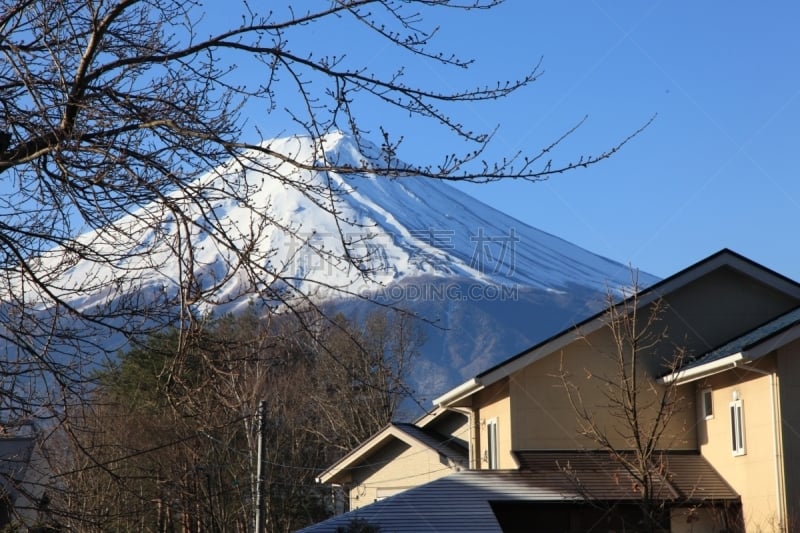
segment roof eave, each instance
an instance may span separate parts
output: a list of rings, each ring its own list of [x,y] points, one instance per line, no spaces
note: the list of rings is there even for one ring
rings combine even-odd
[[[489,386],[501,380],[539,360],[561,350],[570,344],[600,329],[606,325],[606,310],[602,315],[583,326],[577,326],[566,330],[556,337],[551,339],[544,343],[529,350],[523,356],[507,362],[483,373],[479,377],[484,386]]]
[[[433,400],[433,405],[440,407],[446,407],[454,405],[457,402],[483,389],[484,385],[475,378],[473,378],[450,390],[443,395]]]
[[[684,384],[735,368],[744,363],[751,363],[763,357],[781,347],[800,338],[800,324],[793,324],[788,327],[770,335],[766,338],[744,346],[737,352],[717,360],[685,370],[676,372],[658,379],[659,383],[668,385],[674,382],[678,385]]]
[[[726,371],[736,367],[739,363],[745,360],[745,356],[743,352],[738,352],[708,363],[669,374],[658,379],[658,382],[665,385],[680,385],[708,377],[712,375]]]
[[[396,433],[392,430],[394,426],[390,425],[379,432],[372,436],[325,470],[321,474],[315,478],[315,481],[322,484],[332,482],[341,472],[345,471],[359,461],[364,454],[370,452],[376,447],[380,446],[391,437],[396,437]]]
[[[335,482],[338,475],[357,465],[364,456],[383,446],[393,438],[410,445],[417,445],[442,455],[444,452],[433,447],[392,423],[379,432],[372,436],[328,468],[315,478],[316,482],[322,484]]]
[[[783,346],[800,338],[800,324],[793,324],[787,328],[781,330],[760,341],[754,343],[746,347],[746,351],[748,359],[753,360],[760,358]]]

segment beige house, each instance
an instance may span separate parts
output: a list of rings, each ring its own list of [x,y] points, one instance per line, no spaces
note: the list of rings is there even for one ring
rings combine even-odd
[[[493,367],[437,398],[433,412],[412,424],[390,426],[323,473],[319,481],[344,486],[354,512],[312,527],[308,531],[331,531],[357,515],[392,531],[434,530],[447,531],[607,531],[624,526],[625,516],[635,517],[644,489],[624,463],[635,453],[630,426],[613,399],[621,380],[614,355],[619,352],[609,312],[597,315]],[[611,310],[652,335],[639,340],[645,348],[637,359],[639,432],[657,432],[656,450],[649,459],[650,497],[666,510],[659,528],[672,531],[795,531],[800,529],[800,284],[726,249],[617,304]],[[668,417],[657,410],[669,399]],[[647,322],[656,306],[657,321]]]
[[[468,430],[461,415],[442,410],[435,416],[427,416],[416,424],[392,423],[330,467],[317,478],[318,482],[344,488],[349,509],[353,510],[447,475],[467,468],[467,443],[463,438]]]

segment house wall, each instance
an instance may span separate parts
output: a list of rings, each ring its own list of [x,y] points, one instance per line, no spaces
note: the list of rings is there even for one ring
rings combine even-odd
[[[571,404],[559,375],[563,367],[569,374],[568,380],[580,394],[579,403],[588,409],[593,420],[610,436],[618,449],[629,447],[612,427],[620,422],[620,417],[610,412],[602,378],[616,378],[616,369],[607,356],[616,352],[609,328],[601,328],[559,351],[530,364],[509,376],[502,384],[508,391],[508,405],[497,387],[482,391],[473,398],[473,406],[480,410],[476,424],[479,428],[479,460],[485,456],[485,422],[498,415],[502,449],[559,449],[598,448],[594,442],[579,436],[580,428],[575,408]],[[665,373],[664,361],[672,358],[679,351],[684,350],[687,356],[700,355],[763,323],[795,307],[798,300],[732,268],[724,267],[711,272],[672,291],[660,302],[663,306],[657,325],[664,338],[657,340],[650,356],[642,359],[642,372],[652,377],[640,380],[653,391],[664,391],[651,378]],[[680,387],[680,392],[689,391],[682,397],[680,407],[676,409],[661,441],[660,448],[696,450],[698,446],[696,399],[693,388]],[[648,318],[652,304],[638,311],[640,328]],[[516,466],[513,457],[503,455],[500,461],[502,468]],[[514,422],[510,429],[503,419],[506,415]],[[503,440],[508,430],[508,441]]]
[[[477,393],[473,400],[473,407],[475,411],[478,448],[479,453],[476,455],[477,469],[488,469],[488,453],[487,422],[497,420],[498,438],[498,469],[515,469],[519,466],[511,453],[511,436],[512,424],[509,394],[508,380],[503,380]]]
[[[510,377],[511,412],[514,420],[512,446],[516,449],[540,449],[553,450],[576,449],[598,449],[598,444],[581,436],[578,417],[559,375],[562,369],[568,373],[566,380],[577,389],[573,397],[589,411],[591,417],[605,432],[619,449],[631,448],[611,429],[622,423],[621,418],[609,411],[603,380],[618,380],[616,366],[609,356],[616,352],[609,329],[603,328],[587,336],[585,340],[572,343],[562,350],[527,366]],[[696,436],[694,429],[694,397],[685,400],[675,411],[660,447],[674,449],[696,449]],[[646,402],[653,398],[652,391],[662,389],[654,381],[641,376],[642,400]]]
[[[778,383],[780,402],[780,419],[782,423],[781,430],[783,446],[782,453],[784,464],[785,487],[786,501],[790,530],[800,530],[800,339],[782,347],[777,351]]]
[[[665,300],[669,307],[662,318],[662,322],[668,329],[669,337],[672,342],[688,349],[691,355],[701,355],[762,324],[798,306],[797,299],[767,286],[731,268],[719,269],[685,285],[666,296]],[[666,343],[662,347],[667,350],[670,343]]]
[[[705,421],[700,410],[700,402],[698,402],[698,440],[700,452],[741,496],[744,523],[748,531],[780,531],[776,478],[776,458],[774,444],[773,418],[770,377],[753,371],[734,369],[710,377],[697,383],[695,389],[699,397],[703,389],[711,387],[714,410],[713,417]],[[730,406],[735,391],[742,400],[743,406],[745,455],[734,455],[732,449],[732,424]],[[750,366],[763,371],[770,371],[775,369],[775,356],[769,356]]]
[[[445,458],[429,448],[417,445],[409,445],[398,440],[394,440],[374,454],[367,457],[362,465],[351,468],[352,477],[346,485],[349,489],[350,509],[356,509],[374,502],[380,496],[387,496],[434,480],[453,472],[454,468]]]

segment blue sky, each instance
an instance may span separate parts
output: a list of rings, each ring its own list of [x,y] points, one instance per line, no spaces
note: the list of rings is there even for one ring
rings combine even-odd
[[[539,184],[517,182],[468,187],[468,192],[527,223],[606,256],[665,277],[726,246],[800,281],[800,177],[794,156],[800,151],[800,3],[783,2],[595,1],[530,2],[519,0],[502,5],[492,14],[478,13],[471,24],[451,33],[463,33],[465,43],[478,44],[476,59],[492,63],[496,74],[517,69],[542,55],[545,73],[534,86],[495,109],[476,111],[485,122],[500,124],[495,147],[499,152],[542,146],[553,134],[588,113],[590,119],[568,146],[576,153],[598,152],[657,113],[656,121],[610,161]]]
[[[445,88],[457,88],[517,77],[542,58],[543,75],[537,82],[504,101],[463,106],[457,116],[476,129],[499,128],[487,156],[497,158],[523,150],[534,153],[587,114],[588,122],[564,145],[561,156],[599,153],[631,133],[656,113],[656,121],[609,161],[540,183],[508,182],[462,188],[489,204],[521,220],[595,252],[660,276],[667,276],[726,246],[786,275],[800,281],[800,248],[799,244],[800,182],[794,159],[800,148],[800,3],[785,1],[757,3],[738,0],[697,2],[685,0],[544,1],[510,0],[493,10],[464,13],[434,10],[425,24],[442,26],[434,46],[477,61],[469,72],[455,72],[431,60],[407,59],[391,47],[369,41],[344,23],[308,28],[308,46],[318,53],[339,51],[376,70],[393,70],[403,63],[409,80]],[[399,113],[394,114],[364,106],[365,115],[406,139],[399,154],[403,160],[439,162],[443,154],[464,148],[462,144]],[[276,131],[263,130],[269,136],[290,133],[276,117],[268,117]],[[219,4],[208,2],[214,23]]]
[[[455,89],[518,77],[543,58],[541,79],[504,101],[462,106],[456,113],[471,128],[489,130],[499,127],[486,158],[501,158],[521,150],[535,153],[588,114],[588,122],[566,142],[556,159],[601,152],[633,132],[655,114],[655,121],[611,160],[540,183],[514,182],[460,186],[467,192],[522,221],[593,251],[659,276],[667,276],[720,249],[727,247],[800,281],[800,179],[795,160],[800,148],[800,2],[781,0],[772,2],[661,0],[509,0],[495,9],[470,11],[434,10],[422,25],[442,27],[432,46],[476,61],[467,72],[453,71],[431,60],[404,56],[391,46],[368,39],[345,20],[305,27],[292,45],[319,53],[346,53],[355,63],[386,73],[404,65],[409,81],[446,89]],[[359,109],[375,129],[375,141],[379,143],[378,124],[405,138],[398,157],[411,162],[440,162],[444,154],[465,149],[464,144],[404,115],[365,105]],[[284,117],[248,107],[249,121],[269,137],[295,133]],[[207,0],[206,26],[237,20],[231,3]],[[257,81],[262,65],[242,65],[241,75]]]

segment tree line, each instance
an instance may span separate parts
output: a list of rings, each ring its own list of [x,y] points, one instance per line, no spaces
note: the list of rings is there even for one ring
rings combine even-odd
[[[96,386],[89,397],[48,440],[55,480],[48,489],[51,523],[81,531],[145,531],[174,532],[251,531],[253,521],[259,402],[266,401],[266,476],[267,522],[269,531],[291,531],[331,516],[332,502],[330,491],[314,482],[317,474],[353,447],[382,428],[398,414],[404,401],[414,400],[404,380],[423,340],[419,329],[407,315],[381,310],[358,322],[337,314],[331,321],[318,320],[316,332],[291,320],[260,318],[253,312],[210,321],[189,337],[188,347],[178,351],[179,333],[172,329],[150,336],[145,343],[125,353],[96,374]]]
[[[60,523],[85,531],[217,527],[232,513],[245,512],[250,481],[234,464],[251,456],[256,400],[268,399],[276,455],[274,491],[288,478],[288,467],[320,465],[384,424],[405,392],[396,377],[403,368],[352,357],[351,346],[371,343],[367,326],[337,319],[326,326],[292,326],[290,321],[223,318],[209,325],[202,311],[253,296],[261,307],[296,315],[314,302],[317,289],[347,296],[349,287],[304,287],[296,272],[287,272],[278,248],[261,245],[277,230],[305,242],[302,214],[286,220],[267,202],[255,205],[252,198],[263,186],[277,184],[300,193],[341,228],[348,223],[342,207],[342,191],[329,180],[306,180],[308,171],[378,179],[420,176],[432,179],[488,182],[503,179],[541,180],[601,162],[616,153],[638,130],[591,152],[573,152],[566,142],[585,119],[570,119],[556,137],[497,159],[486,156],[495,127],[465,120],[479,103],[500,100],[531,86],[542,72],[539,59],[500,80],[476,80],[466,85],[436,84],[433,77],[407,75],[437,66],[443,73],[467,70],[473,61],[438,47],[432,15],[494,9],[502,0],[398,2],[391,0],[350,0],[302,3],[226,2],[226,20],[210,20],[201,2],[176,0],[0,0],[0,424],[36,421],[46,432],[51,464],[60,465],[48,505]],[[400,162],[403,136],[383,124],[384,117],[399,111],[412,131],[423,131],[443,148],[439,160]],[[326,265],[369,275],[355,240],[340,232],[342,251],[319,250]],[[327,152],[321,139],[334,132],[344,132],[369,159],[346,165]],[[318,40],[320,25],[358,30],[376,47],[328,49],[336,42]],[[271,140],[291,133],[312,138],[313,155],[279,150]],[[378,47],[398,51],[404,58],[386,70],[372,60]],[[217,217],[217,206],[235,205],[247,211],[248,222]],[[138,340],[151,333],[144,345],[116,358],[111,342]],[[220,277],[210,276],[202,247],[220,252]],[[312,516],[317,504],[297,502],[296,516]],[[288,486],[270,497],[299,501]],[[219,180],[198,180],[210,170]]]

